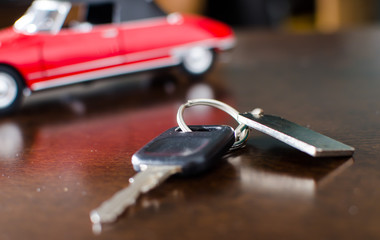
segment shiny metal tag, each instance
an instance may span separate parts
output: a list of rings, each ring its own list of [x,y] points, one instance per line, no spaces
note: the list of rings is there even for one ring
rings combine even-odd
[[[260,113],[259,114],[243,113],[238,115],[238,122],[245,124],[249,127],[269,135],[297,149],[315,157],[323,157],[352,156],[354,152],[354,148],[321,134],[277,116],[268,115]]]

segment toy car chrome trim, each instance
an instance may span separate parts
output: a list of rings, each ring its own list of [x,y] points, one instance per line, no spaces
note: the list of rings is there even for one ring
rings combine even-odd
[[[128,73],[138,72],[144,70],[151,70],[159,68],[178,65],[179,63],[168,57],[168,58],[150,61],[146,62],[113,67],[104,69],[96,70],[84,73],[58,78],[47,81],[38,82],[31,85],[31,90],[35,91],[62,86],[69,85],[75,83],[90,81],[108,77],[120,75]]]

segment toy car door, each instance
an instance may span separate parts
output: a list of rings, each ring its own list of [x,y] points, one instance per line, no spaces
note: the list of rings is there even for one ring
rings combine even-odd
[[[68,30],[64,30],[56,35],[49,35],[44,37],[44,42],[42,48],[42,57],[44,66],[46,70],[46,77],[50,79],[54,79],[72,75],[76,75],[98,69],[102,69],[116,65],[121,64],[123,60],[120,56],[120,52],[118,40],[118,29],[110,25],[108,26],[96,27],[87,32]]]
[[[112,24],[112,18],[107,16],[108,25],[101,22],[96,23],[69,21],[71,17],[70,13],[75,12],[74,6],[70,12],[66,19],[65,28],[55,34],[44,34],[42,38],[42,60],[45,70],[45,80],[51,80],[55,83],[51,86],[58,86],[98,78],[101,76],[105,76],[104,72],[109,68],[124,63],[124,58],[120,56],[119,35],[118,25]],[[113,12],[111,7],[108,11]],[[103,6],[99,6],[95,9],[98,9]],[[99,71],[103,71],[101,74]]]

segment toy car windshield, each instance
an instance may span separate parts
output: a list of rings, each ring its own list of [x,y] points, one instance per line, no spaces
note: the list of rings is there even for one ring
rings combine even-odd
[[[32,34],[40,32],[46,32],[56,34],[63,28],[75,28],[86,27],[85,29],[92,25],[118,23],[134,20],[144,19],[166,15],[153,1],[133,0],[107,0],[103,1],[95,0],[74,0],[66,1],[44,0],[36,0],[22,17],[14,25],[15,30],[27,34]]]
[[[68,2],[44,1],[35,1],[28,10],[25,15],[16,22],[14,26],[18,31],[28,33],[30,34],[38,32],[48,32],[55,33],[59,31],[62,26],[71,7],[71,4]]]

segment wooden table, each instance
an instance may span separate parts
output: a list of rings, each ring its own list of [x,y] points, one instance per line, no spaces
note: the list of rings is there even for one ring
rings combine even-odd
[[[214,72],[201,81],[189,82],[176,71],[153,78],[148,74],[124,76],[115,79],[39,93],[27,98],[21,112],[0,119],[0,239],[258,239],[380,239],[380,30],[374,29],[327,35],[310,34],[296,35],[276,32],[238,31],[238,47],[228,56],[223,56]],[[115,223],[103,226],[102,233],[93,233],[88,213],[118,190],[128,185],[128,179],[134,175],[130,161],[131,155],[151,139],[168,128],[176,125],[175,117],[178,106],[188,98],[211,97],[224,101],[243,112],[260,106],[267,113],[279,115],[355,147],[356,151],[353,158],[328,158],[314,159],[265,135],[253,131],[245,149],[236,151],[225,157],[217,168],[206,174],[189,179],[171,178],[160,187],[146,194]],[[197,107],[186,111],[185,120],[192,124],[237,124],[228,115],[216,109]]]

